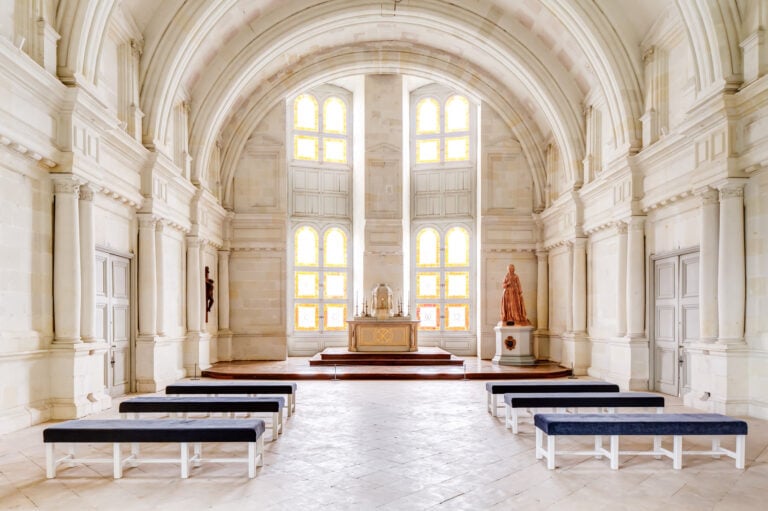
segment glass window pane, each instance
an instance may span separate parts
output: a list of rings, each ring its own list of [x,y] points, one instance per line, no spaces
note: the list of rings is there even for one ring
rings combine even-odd
[[[469,312],[467,304],[448,304],[446,307],[446,330],[469,330]]]
[[[318,107],[317,102],[313,96],[306,94],[302,94],[295,99],[294,106],[294,129],[301,130],[317,131],[318,127]]]
[[[469,137],[454,137],[445,139],[445,152],[446,150],[445,159],[447,161],[464,161],[469,159]]]
[[[469,237],[468,233],[464,228],[454,227],[449,230],[446,235],[446,266],[469,266]]]
[[[318,237],[317,233],[313,228],[304,226],[298,229],[295,235],[295,264],[298,266],[318,266]]]
[[[325,273],[324,278],[324,298],[341,299],[346,298],[346,273],[340,272],[335,272],[333,273]]]
[[[467,99],[462,96],[453,96],[447,100],[445,107],[445,115],[446,121],[445,132],[469,131],[469,104]]]
[[[469,272],[448,272],[446,275],[445,292],[446,298],[469,298]]]
[[[295,330],[303,331],[314,330],[318,330],[319,318],[319,309],[317,304],[296,304],[295,309],[295,322],[294,324]]]
[[[329,133],[346,134],[346,108],[344,102],[340,99],[336,97],[331,97],[326,100],[324,104],[323,119],[323,131]]]
[[[422,230],[417,234],[416,251],[416,265],[424,267],[434,267],[439,266],[439,235],[435,229],[428,228]]]
[[[324,308],[324,330],[346,330],[346,305],[340,304],[327,304]]]
[[[347,262],[347,256],[346,235],[340,228],[331,228],[326,231],[324,241],[324,261],[326,266],[346,266]]]
[[[439,162],[440,158],[440,141],[435,139],[428,140],[416,140],[416,163],[428,163]]]
[[[416,278],[416,295],[418,299],[440,298],[439,273],[417,273]]]
[[[295,296],[298,298],[318,298],[319,296],[318,284],[319,280],[319,276],[317,272],[296,272],[295,279]]]
[[[347,149],[346,140],[329,138],[323,138],[323,145],[324,161],[328,162],[343,163],[347,163]]]
[[[418,102],[416,109],[416,134],[421,134],[440,133],[440,114],[438,102],[432,98],[425,98]]]
[[[416,311],[417,318],[420,322],[419,326],[420,330],[435,330],[439,329],[440,322],[439,319],[439,313],[440,309],[438,305],[434,304],[417,304]]]
[[[317,137],[304,136],[300,135],[294,135],[294,159],[303,160],[318,161],[318,141]]]

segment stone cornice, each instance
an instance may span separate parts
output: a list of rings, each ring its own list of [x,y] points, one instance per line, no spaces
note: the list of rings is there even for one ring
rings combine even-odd
[[[17,153],[21,156],[27,158],[36,162],[43,167],[49,169],[54,169],[57,165],[57,163],[49,158],[42,155],[26,146],[22,143],[15,141],[6,135],[0,134],[0,144]]]

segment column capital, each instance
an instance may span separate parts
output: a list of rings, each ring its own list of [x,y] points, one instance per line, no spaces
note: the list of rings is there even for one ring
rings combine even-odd
[[[735,186],[731,185],[726,186],[719,189],[719,195],[721,201],[726,199],[733,198],[742,198],[744,194],[743,183]]]
[[[84,184],[79,187],[79,201],[93,201],[95,192],[93,186],[89,184]]]
[[[549,252],[546,250],[536,250],[535,253],[539,262],[544,262],[547,260]]]
[[[587,237],[577,237],[569,241],[570,245],[574,248],[585,248],[587,243],[588,239]]]
[[[62,176],[57,176],[53,178],[53,190],[55,195],[71,194],[73,195],[79,193],[80,182],[77,178],[71,175],[64,175]]]
[[[139,213],[137,216],[139,224],[139,229],[143,230],[144,229],[155,229],[156,227],[157,219],[154,215],[150,214]]]
[[[166,225],[166,221],[162,219],[157,219],[155,228],[158,233],[163,233],[164,229]]]
[[[641,231],[644,229],[644,225],[646,217],[644,216],[631,216],[624,221],[628,224],[628,229],[632,231]]]
[[[719,201],[719,194],[717,189],[709,186],[704,186],[694,190],[694,194],[700,198],[702,206],[706,205],[717,204]]]
[[[199,237],[195,236],[187,236],[186,239],[187,244],[188,248],[196,248],[201,246],[202,245],[202,241]]]
[[[628,225],[626,222],[622,221],[616,221],[618,222],[614,222],[614,226],[618,235],[627,235]]]

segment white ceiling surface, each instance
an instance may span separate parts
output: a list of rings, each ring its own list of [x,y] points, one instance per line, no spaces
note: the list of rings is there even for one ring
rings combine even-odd
[[[630,60],[635,73],[640,77],[640,42],[658,16],[674,5],[674,0],[469,0],[458,2],[435,0],[401,0],[394,11],[394,1],[287,0],[122,0],[123,9],[130,13],[144,38],[144,55],[142,59],[142,88],[150,82],[147,91],[155,91],[157,77],[166,73],[192,101],[193,111],[207,101],[221,102],[222,86],[216,81],[236,61],[239,67],[245,57],[257,68],[264,70],[247,75],[252,83],[242,85],[237,99],[228,98],[228,108],[232,110],[243,105],[260,83],[274,78],[277,65],[300,66],[303,60],[346,46],[380,44],[382,48],[402,48],[405,41],[415,48],[454,57],[457,62],[470,62],[505,86],[504,92],[515,96],[514,104],[523,111],[516,113],[533,122],[543,137],[550,137],[553,119],[543,112],[542,97],[512,64],[501,70],[498,57],[514,47],[518,54],[509,56],[511,62],[536,63],[552,75],[562,96],[558,108],[569,110],[566,115],[574,116],[589,91],[599,85],[599,80],[575,34],[553,12],[567,10],[574,4],[593,4],[608,19]],[[334,24],[334,11],[331,6],[348,20],[350,5],[361,11],[364,21],[339,27]],[[449,26],[442,11],[466,10],[465,26]],[[492,56],[488,50],[506,37],[511,44]],[[484,30],[493,31],[494,40],[483,41]],[[257,60],[271,53],[271,62],[256,64]],[[307,12],[322,14],[322,18],[308,17]],[[175,75],[167,70],[175,65]],[[273,27],[281,27],[282,35]]]

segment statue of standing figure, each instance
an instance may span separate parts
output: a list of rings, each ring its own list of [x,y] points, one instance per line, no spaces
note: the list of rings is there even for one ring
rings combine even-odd
[[[522,289],[518,275],[515,272],[515,265],[509,264],[507,273],[503,282],[503,294],[501,304],[501,320],[499,324],[503,326],[506,325],[527,326],[532,324],[528,319],[524,303]]]

